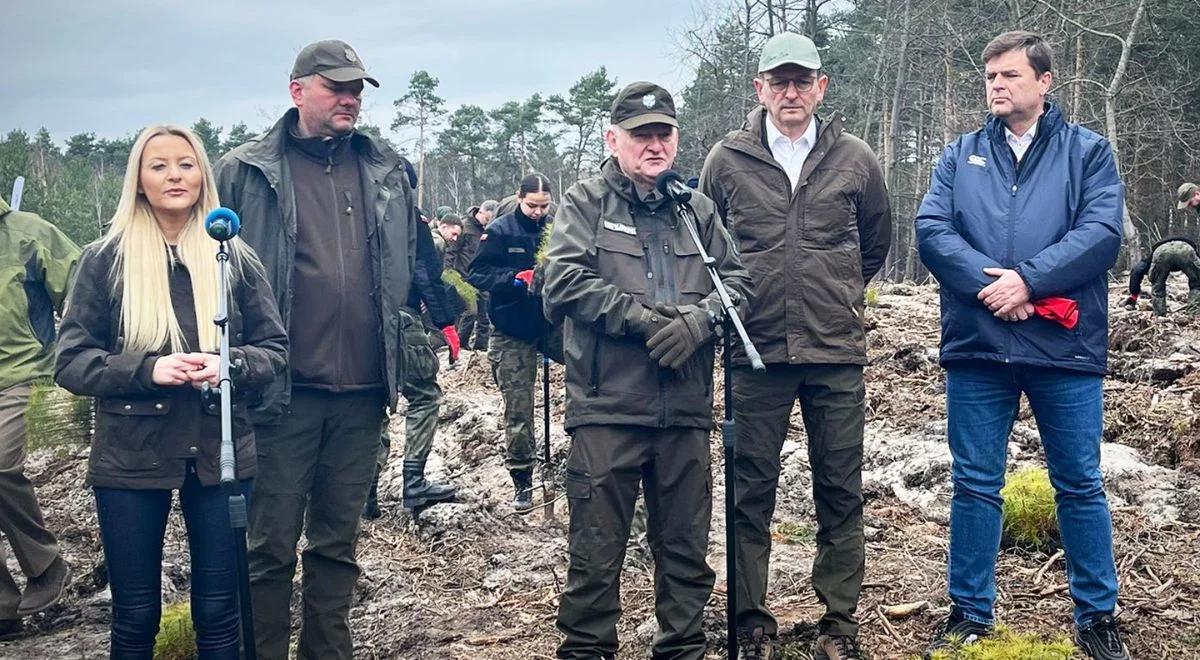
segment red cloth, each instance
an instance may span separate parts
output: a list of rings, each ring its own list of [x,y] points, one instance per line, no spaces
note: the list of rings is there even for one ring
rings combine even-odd
[[[443,334],[449,347],[450,353],[450,361],[453,362],[457,361],[461,350],[461,341],[454,325],[449,325],[442,329]]]
[[[1058,323],[1068,329],[1072,330],[1076,327],[1079,318],[1078,305],[1075,300],[1061,297],[1048,297],[1034,302],[1035,311],[1039,316]]]
[[[516,273],[515,278],[518,281],[523,282],[526,288],[531,287],[534,276],[534,271],[530,269],[528,270],[524,270]]]

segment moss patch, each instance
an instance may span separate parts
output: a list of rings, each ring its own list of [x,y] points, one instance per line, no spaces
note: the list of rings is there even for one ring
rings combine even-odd
[[[160,623],[160,628],[155,642],[154,655],[155,660],[190,660],[196,658],[198,653],[190,610],[190,604],[186,602],[180,602],[166,607],[163,611]]]
[[[1018,634],[1002,626],[998,626],[995,634],[976,643],[964,646],[956,645],[949,649],[936,652],[933,656],[933,660],[1071,660],[1079,657],[1075,647],[1063,634],[1048,640],[1033,634]]]
[[[774,538],[779,542],[790,545],[807,544],[811,544],[815,542],[815,528],[810,524],[801,522],[789,521],[785,521],[778,524],[775,529]]]
[[[1045,468],[1031,468],[1009,475],[1008,482],[1001,492],[1003,499],[1003,532],[1005,541],[1011,546],[1035,550],[1046,550],[1059,542],[1059,530],[1055,507],[1054,490]]]

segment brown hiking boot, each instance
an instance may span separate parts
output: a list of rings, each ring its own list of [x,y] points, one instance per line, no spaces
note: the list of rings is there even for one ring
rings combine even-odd
[[[814,660],[866,660],[867,656],[859,646],[855,637],[843,635],[820,635],[814,646]]]
[[[41,575],[29,579],[21,598],[17,614],[21,617],[43,611],[58,603],[64,595],[71,576],[71,568],[59,555]]]

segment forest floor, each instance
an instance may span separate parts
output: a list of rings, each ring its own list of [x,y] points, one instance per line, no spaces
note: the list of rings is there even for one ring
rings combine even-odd
[[[439,376],[446,394],[429,475],[458,485],[459,502],[431,507],[414,520],[400,505],[402,445],[398,441],[379,487],[383,518],[363,523],[359,554],[362,571],[350,616],[358,658],[552,658],[559,638],[553,622],[567,567],[566,508],[559,475],[551,474],[552,516],[544,506],[522,516],[510,510],[511,483],[502,463],[501,397],[493,385],[485,354],[464,352],[465,358]],[[1134,658],[1200,658],[1200,320],[1177,313],[1159,320],[1146,308],[1129,313],[1118,306],[1122,296],[1114,284],[1111,296],[1111,376],[1106,379],[1104,474],[1115,526],[1115,549],[1121,584],[1120,612]],[[934,287],[883,283],[867,315],[870,354],[864,484],[866,499],[867,571],[860,611],[863,644],[875,658],[911,658],[922,649],[937,621],[948,612],[945,583],[951,463],[945,437],[944,374],[937,365],[938,305]],[[63,441],[45,442],[32,451],[28,466],[50,525],[77,573],[68,595],[56,608],[27,620],[27,636],[0,645],[0,658],[106,658],[110,600],[92,497],[85,485],[86,423],[78,424],[79,404],[58,402],[75,421],[51,425]],[[810,573],[815,550],[814,518],[805,436],[797,407],[785,447],[772,554],[770,604],[779,619],[789,660],[807,659],[822,609],[812,591]],[[998,618],[1014,630],[1049,637],[1072,634],[1071,606],[1061,554],[1010,549],[1001,552],[998,570]],[[652,559],[635,540],[627,554],[622,582],[621,658],[645,658],[654,632]],[[713,432],[714,507],[708,559],[718,576],[705,618],[710,658],[724,658],[724,483],[719,430]],[[186,599],[189,567],[181,520],[172,516],[164,562],[164,601]],[[1009,467],[1044,464],[1035,422],[1024,402],[1010,442]],[[563,464],[570,443],[562,428],[562,370],[552,369],[552,466]],[[403,437],[403,415],[392,418],[393,437]],[[721,417],[721,373],[717,373],[716,417]],[[911,604],[909,616],[897,617],[889,607]]]

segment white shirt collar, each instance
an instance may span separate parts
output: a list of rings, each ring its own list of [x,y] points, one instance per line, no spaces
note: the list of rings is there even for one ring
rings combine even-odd
[[[765,122],[766,126],[768,144],[774,147],[781,145],[780,140],[784,143],[793,148],[806,147],[810,149],[815,143],[817,131],[817,121],[815,116],[810,117],[810,121],[803,135],[796,140],[792,140],[782,133],[776,126],[773,120],[768,116]]]
[[[1034,122],[1024,134],[1018,137],[1005,125],[1005,129],[1006,142],[1012,149],[1019,162],[1023,157],[1036,136],[1038,126],[1038,122]]]

